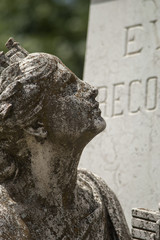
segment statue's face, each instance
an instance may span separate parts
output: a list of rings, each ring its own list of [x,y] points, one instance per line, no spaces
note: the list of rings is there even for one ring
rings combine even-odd
[[[64,72],[57,84],[62,84],[59,86],[50,87],[51,91],[47,98],[46,102],[46,106],[45,119],[47,129],[51,138],[55,139],[59,139],[62,141],[68,139],[71,141],[74,141],[82,138],[83,142],[86,138],[86,142],[90,141],[93,137],[99,133],[104,129],[106,125],[104,120],[101,116],[101,111],[100,111],[98,102],[95,99],[98,93],[96,89],[92,87],[88,84],[80,80],[68,69],[63,65],[59,64],[60,73]],[[66,79],[66,76],[70,76],[62,83],[62,78]]]

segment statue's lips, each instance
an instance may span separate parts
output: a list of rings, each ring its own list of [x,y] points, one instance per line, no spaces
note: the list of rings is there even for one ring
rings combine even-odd
[[[99,107],[99,103],[97,101],[92,105],[93,109],[94,110],[99,114],[97,115],[101,115],[101,111]]]
[[[94,104],[93,103],[93,108],[98,109],[99,108],[99,104],[96,100]]]

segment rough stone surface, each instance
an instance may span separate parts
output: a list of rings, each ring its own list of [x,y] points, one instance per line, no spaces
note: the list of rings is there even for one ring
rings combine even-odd
[[[160,113],[160,12],[160,0],[154,0],[92,0],[90,10],[90,14],[88,38],[86,58],[84,79],[99,88],[99,100],[103,118],[107,121],[107,127],[105,131],[91,142],[85,150],[82,157],[81,166],[86,168],[100,176],[105,180],[114,191],[120,200],[129,224],[131,221],[131,209],[134,207],[142,207],[150,209],[156,209],[159,201],[160,186],[159,182],[160,166],[159,162],[160,156],[160,123],[159,119]]]
[[[96,102],[97,90],[79,79],[56,57],[45,53],[37,53],[29,54],[17,43],[10,39],[7,44],[9,50],[7,54],[1,53],[0,58],[1,65],[0,88],[0,198],[0,240],[7,240],[95,240],[130,240],[131,238],[125,218],[119,202],[114,194],[102,180],[91,173],[84,170],[77,170],[78,165],[81,154],[84,148],[88,142],[105,128],[105,122],[101,115],[98,102]]]
[[[153,211],[146,209],[138,209],[134,208],[136,209],[132,209],[132,235],[133,239],[150,240],[160,240],[160,211]]]

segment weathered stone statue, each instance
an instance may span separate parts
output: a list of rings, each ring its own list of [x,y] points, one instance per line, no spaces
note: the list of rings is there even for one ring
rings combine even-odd
[[[86,83],[78,79],[57,57],[44,53],[36,53],[30,54],[11,38],[6,44],[9,49],[7,53],[0,52],[0,69],[1,73],[0,80],[0,184],[0,240],[7,240],[119,240],[130,240],[131,238],[121,207],[115,195],[101,179],[86,171],[77,169],[81,153],[88,142],[105,128],[105,123],[102,117],[95,98],[98,91]]]

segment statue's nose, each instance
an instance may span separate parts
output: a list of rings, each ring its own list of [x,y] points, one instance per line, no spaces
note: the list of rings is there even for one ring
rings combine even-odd
[[[98,94],[98,89],[94,87],[92,89],[92,96],[96,97]]]

